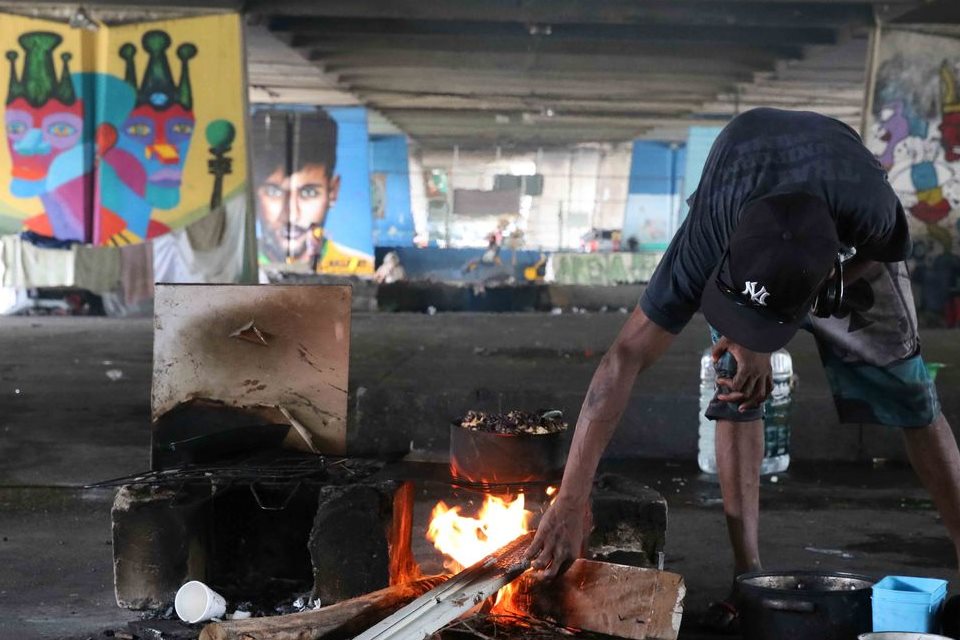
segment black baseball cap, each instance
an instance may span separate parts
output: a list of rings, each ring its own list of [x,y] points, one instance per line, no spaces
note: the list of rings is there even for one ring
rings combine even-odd
[[[707,320],[720,334],[753,351],[772,352],[784,346],[794,335],[809,312],[820,290],[835,264],[841,245],[838,238],[834,219],[826,202],[812,195],[801,193],[789,193],[769,196],[747,203],[726,250],[705,286],[700,306]]]

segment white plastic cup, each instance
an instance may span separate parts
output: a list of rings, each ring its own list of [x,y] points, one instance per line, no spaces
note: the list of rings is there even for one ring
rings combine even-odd
[[[226,611],[226,603],[225,598],[200,581],[189,581],[180,588],[175,597],[175,610],[178,616],[182,621],[192,624],[216,618],[222,618]]]

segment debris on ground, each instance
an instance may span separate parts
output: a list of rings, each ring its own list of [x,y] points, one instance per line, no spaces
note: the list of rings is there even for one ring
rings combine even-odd
[[[851,559],[855,557],[851,554],[839,549],[828,549],[809,546],[804,549],[809,552],[840,557],[846,559]]]

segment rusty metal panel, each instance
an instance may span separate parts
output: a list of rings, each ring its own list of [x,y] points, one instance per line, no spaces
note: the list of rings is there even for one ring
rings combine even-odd
[[[249,285],[157,284],[155,297],[154,358],[152,393],[152,417],[154,421],[180,403],[195,398],[206,398],[237,406],[276,405],[288,411],[312,436],[314,448],[323,453],[344,454],[346,449],[346,424],[351,305],[350,286],[310,285]]]

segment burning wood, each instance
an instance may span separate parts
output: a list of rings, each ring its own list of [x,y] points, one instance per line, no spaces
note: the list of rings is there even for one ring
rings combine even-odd
[[[420,640],[433,634],[479,605],[522,574],[530,565],[523,557],[533,538],[532,532],[522,536],[453,577],[445,583],[422,596],[358,636],[354,640]]]
[[[531,531],[529,524],[534,514],[526,509],[524,493],[512,498],[487,495],[476,517],[463,515],[459,506],[448,507],[442,500],[433,508],[426,536],[447,558],[444,564],[449,571],[456,573],[476,563],[522,535]]]
[[[666,572],[580,559],[576,561],[560,576],[549,582],[540,582],[531,574],[524,574],[515,583],[505,585],[498,595],[492,614],[513,614],[518,620],[529,619],[548,620],[564,627],[636,640],[673,640],[677,637],[685,592],[682,577]],[[452,571],[458,571],[484,557],[494,557],[504,552],[495,550],[513,537],[530,538],[531,532],[529,524],[533,514],[525,508],[524,494],[512,499],[487,495],[476,517],[461,515],[459,507],[449,508],[442,502],[434,508],[427,535],[447,558],[446,567]],[[360,636],[365,640],[405,640],[414,636],[400,635],[373,639]],[[419,629],[426,634],[433,633],[439,628]]]
[[[429,590],[441,584],[446,580],[446,576],[435,576],[404,585],[394,586],[319,609],[294,614],[214,623],[205,625],[198,640],[314,640],[350,637],[380,620]]]
[[[435,577],[400,586],[395,586],[318,610],[289,615],[210,624],[203,629],[199,640],[328,640],[344,638],[369,626],[353,640],[422,640],[444,630],[516,580],[511,598],[498,604],[494,615],[519,629],[536,625],[541,620],[569,634],[581,631],[616,636],[630,640],[677,640],[685,591],[681,576],[660,571],[584,560],[576,560],[566,572],[551,582],[540,582],[526,572],[530,565],[523,557],[535,534],[530,531],[451,578]]]

